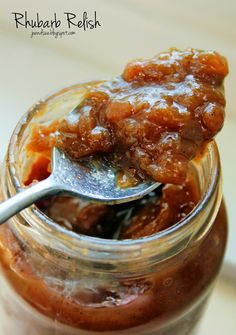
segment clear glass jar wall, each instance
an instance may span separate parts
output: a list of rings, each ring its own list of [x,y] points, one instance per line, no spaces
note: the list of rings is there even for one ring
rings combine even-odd
[[[211,142],[201,160],[192,164],[192,172],[196,178],[201,196],[201,200],[195,209],[178,224],[164,231],[149,237],[135,240],[106,240],[79,235],[64,229],[53,222],[33,206],[25,210],[0,227],[1,268],[0,285],[0,320],[2,335],[39,335],[99,334],[105,331],[109,334],[136,334],[177,335],[194,334],[221,265],[225,247],[227,231],[225,210],[221,198],[221,175],[219,159],[216,144]],[[35,121],[45,123],[72,110],[79,102],[89,85],[96,85],[100,83],[89,83],[75,86],[56,93],[45,100],[38,103],[22,118],[12,135],[2,173],[2,198],[6,199],[24,187],[22,180],[27,170],[26,157],[24,147],[30,133],[31,126]]]

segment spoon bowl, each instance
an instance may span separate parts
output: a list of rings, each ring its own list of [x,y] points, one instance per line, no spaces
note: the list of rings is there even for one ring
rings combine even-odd
[[[16,195],[4,202],[0,204],[0,223],[4,222],[9,218],[40,199],[53,195],[66,194],[85,199],[92,202],[101,202],[108,205],[119,204],[139,199],[159,186],[160,183],[150,180],[145,180],[133,187],[121,188],[117,186],[117,171],[104,157],[100,156],[97,158],[89,156],[80,160],[74,160],[57,147],[52,150],[52,173],[48,178],[23,189]]]
[[[150,180],[146,180],[133,187],[121,188],[117,186],[117,170],[103,157],[90,157],[82,159],[78,161],[73,160],[61,150],[57,148],[54,148],[52,158],[52,178],[57,182],[59,187],[65,192],[71,195],[83,198],[90,201],[101,202],[111,205],[132,201],[142,197],[153,190],[161,184]]]

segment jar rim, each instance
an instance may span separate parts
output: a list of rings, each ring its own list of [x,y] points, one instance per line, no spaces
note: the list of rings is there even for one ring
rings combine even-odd
[[[44,214],[34,205],[22,211],[18,216],[22,216],[24,220],[28,221],[30,219],[31,226],[35,226],[39,230],[48,234],[52,234],[57,238],[72,243],[74,248],[96,250],[96,252],[108,252],[112,254],[123,251],[124,252],[134,251],[141,248],[144,250],[164,243],[167,245],[173,245],[173,242],[181,239],[185,236],[192,234],[193,230],[191,223],[205,208],[213,195],[217,190],[221,176],[221,172],[219,154],[217,146],[213,139],[205,148],[205,154],[208,155],[212,163],[212,169],[208,184],[198,203],[190,213],[177,223],[170,227],[164,230],[149,236],[143,237],[136,239],[115,240],[109,239],[104,239],[80,234],[70,231],[56,223]],[[24,186],[20,180],[19,176],[19,172],[17,168],[17,153],[19,153],[19,148],[20,140],[24,131],[27,127],[28,122],[35,116],[35,111],[40,104],[46,102],[55,95],[61,94],[66,91],[79,87],[82,84],[77,84],[61,90],[57,91],[36,103],[24,114],[17,124],[15,129],[11,137],[6,157],[6,171],[8,175],[9,182],[12,186],[15,193],[20,191]]]

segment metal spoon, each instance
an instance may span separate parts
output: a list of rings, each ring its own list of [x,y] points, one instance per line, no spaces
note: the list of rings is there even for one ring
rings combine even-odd
[[[161,184],[151,180],[145,181],[133,187],[127,188],[118,188],[116,185],[116,175],[117,171],[110,165],[108,161],[103,158],[96,159],[91,157],[78,161],[73,160],[62,151],[54,147],[52,155],[52,173],[48,178],[25,189],[20,192],[8,200],[0,204],[0,223],[2,223],[23,209],[31,205],[38,200],[51,195],[66,194],[83,198],[90,201],[101,202],[108,204],[117,204],[131,201],[143,197]]]

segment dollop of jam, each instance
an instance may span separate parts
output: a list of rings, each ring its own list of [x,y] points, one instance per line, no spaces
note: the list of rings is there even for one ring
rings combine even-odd
[[[48,127],[40,126],[35,128],[27,150],[35,152],[43,151],[50,153],[51,147],[56,146],[60,147],[72,157],[78,159],[84,156],[101,153],[105,154],[131,176],[135,174],[142,177],[148,176],[162,183],[180,184],[185,180],[189,161],[195,156],[202,145],[214,137],[223,125],[225,100],[222,88],[223,81],[228,72],[227,62],[224,57],[213,51],[201,51],[192,49],[184,51],[172,49],[168,52],[161,53],[153,58],[146,60],[136,60],[129,63],[125,68],[122,75],[95,88],[88,91],[83,100],[71,113],[61,120],[55,122]]]
[[[216,52],[191,49],[181,51],[172,48],[167,52],[161,53],[151,59],[131,61],[125,68],[122,75],[87,90],[80,104],[70,113],[46,126],[35,124],[27,148],[28,153],[37,153],[37,158],[25,183],[29,184],[34,180],[41,180],[50,174],[50,155],[53,146],[58,146],[74,159],[79,159],[85,156],[97,154],[104,155],[119,168],[118,187],[128,187],[136,184],[142,179],[149,177],[165,185],[162,189],[135,203],[110,207],[103,205],[85,203],[79,199],[56,197],[37,204],[41,209],[56,222],[79,233],[108,238],[116,236],[120,238],[136,238],[149,235],[170,227],[191,211],[198,201],[198,197],[193,180],[188,178],[188,164],[217,133],[223,126],[225,102],[223,90],[223,81],[228,72],[226,59]]]

